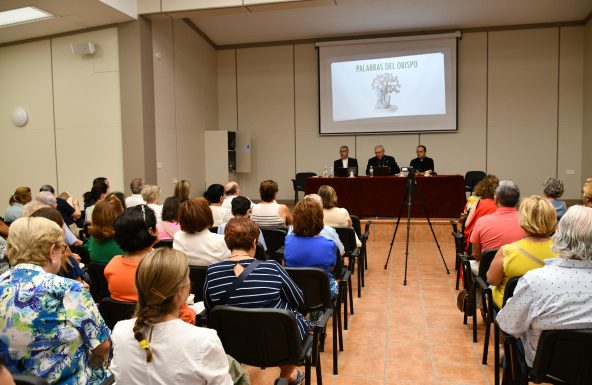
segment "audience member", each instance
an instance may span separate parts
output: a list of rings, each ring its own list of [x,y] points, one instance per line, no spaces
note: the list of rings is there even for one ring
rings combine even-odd
[[[472,211],[466,217],[464,228],[464,238],[466,242],[466,248],[468,249],[470,242],[470,236],[474,226],[479,218],[485,215],[493,213],[496,211],[496,205],[493,199],[494,195],[499,183],[499,179],[493,175],[486,175],[482,181],[478,184],[479,188],[478,192],[480,197]]]
[[[235,218],[244,217],[250,218],[251,206],[251,201],[245,197],[239,196],[234,198],[231,203],[231,210],[232,214]],[[262,233],[263,232],[259,231],[258,244],[267,252],[267,247]],[[224,231],[227,223],[222,223],[217,229],[217,233],[224,236]]]
[[[174,248],[183,252],[188,256],[189,265],[196,266],[207,266],[212,263],[228,258],[230,252],[226,246],[223,236],[212,233],[209,229],[213,224],[213,220],[212,213],[207,202],[204,198],[199,198],[192,200],[187,200],[180,205],[179,216],[179,221],[181,230],[174,235],[173,249]]]
[[[17,188],[14,193],[9,199],[9,207],[5,211],[4,217],[4,221],[9,224],[19,218],[24,205],[32,201],[31,188],[24,186]]]
[[[340,254],[342,257],[345,253],[345,249],[343,244],[340,239],[338,234],[334,227],[325,224],[319,234],[321,236],[333,241],[336,245],[340,252]],[[309,194],[305,195],[303,199],[312,199],[322,207],[322,198],[317,194]],[[293,226],[289,226],[287,235],[293,234]]]
[[[9,228],[4,221],[0,220],[0,237],[7,238],[8,236]]]
[[[237,197],[242,195],[240,193],[240,188],[237,182],[233,181],[229,181],[224,187],[225,191],[225,197],[222,203],[222,207],[226,208],[227,210],[223,219],[223,222],[228,222],[232,217],[231,208],[232,210],[231,204],[232,200]],[[251,200],[247,197],[250,203],[250,207],[251,209],[254,205]]]
[[[96,203],[101,201],[108,195],[110,191],[109,186],[105,181],[98,181],[92,185],[91,191],[84,194],[84,201],[85,223],[91,224],[92,216],[92,212]]]
[[[162,220],[157,223],[157,228],[159,232],[159,236],[160,240],[172,240],[175,234],[180,230],[180,226],[178,222],[179,210],[180,203],[177,197],[172,196],[165,199],[163,206],[162,215]]]
[[[111,197],[114,197],[119,200],[122,206],[123,210],[127,209],[126,200],[125,194],[123,192],[119,191],[114,191],[116,192],[112,192],[104,199],[107,199]]]
[[[81,267],[79,263],[80,257],[72,252],[67,246],[62,254],[61,267],[58,273],[60,276],[76,280],[82,284],[85,289],[89,290],[89,286],[86,280],[90,281],[90,277],[88,275]],[[39,217],[48,219],[55,223],[62,228],[64,227],[64,222],[62,216],[56,209],[49,207],[44,207],[37,210],[31,214],[31,217]]]
[[[252,221],[245,217],[231,219],[226,226],[224,239],[232,253],[227,260],[212,264],[208,267],[204,289],[204,301],[205,307],[209,312],[215,305],[228,305],[251,308],[277,308],[291,310],[296,319],[301,340],[305,339],[309,332],[310,327],[306,319],[297,310],[303,301],[302,291],[292,280],[280,264],[274,261],[255,261],[254,256],[259,230],[258,226]],[[281,367],[280,377],[288,378],[290,384],[301,384],[303,377],[302,372],[296,370],[296,366],[286,365]],[[230,292],[228,290],[240,274],[253,263],[257,264],[249,275]],[[300,340],[293,343],[301,343]]]
[[[366,175],[370,175],[370,169],[372,166],[373,170],[384,167],[389,167],[389,175],[394,175],[399,173],[400,169],[396,162],[395,158],[391,156],[385,155],[385,148],[381,145],[377,145],[374,150],[375,152],[375,157],[369,158],[366,170]]]
[[[2,356],[0,356],[0,383],[4,385],[15,385],[14,379],[13,378],[11,374],[7,369],[4,364],[4,360],[3,362]]]
[[[477,220],[473,229],[470,240],[472,247],[472,255],[476,260],[471,262],[471,268],[477,275],[479,268],[479,263],[482,251],[493,249],[498,249],[502,246],[519,240],[526,236],[520,225],[520,213],[515,209],[520,199],[520,192],[518,186],[510,181],[500,181],[494,196],[494,201],[497,207],[494,213],[483,216]]]
[[[215,330],[195,327],[179,320],[179,309],[186,301],[190,291],[189,271],[187,258],[182,252],[167,248],[161,248],[153,251],[143,258],[139,264],[135,276],[135,284],[138,296],[135,318],[117,323],[112,333],[113,355],[110,367],[118,384],[169,384],[173,383],[183,385],[208,384],[232,384],[227,357]],[[176,357],[173,366],[170,357]]]
[[[45,218],[26,217],[16,220],[11,226],[8,240],[7,255],[13,268],[0,282],[0,354],[10,372],[42,377],[51,384],[82,384],[99,385],[109,374],[103,364],[108,358],[110,349],[109,330],[102,319],[96,306],[90,295],[79,282],[56,275],[60,269],[62,254],[67,247],[63,241],[63,232],[58,225]]]
[[[159,186],[153,185],[145,185],[141,192],[142,196],[145,201],[147,206],[151,208],[154,212],[158,221],[162,221],[162,205],[158,204],[160,196],[161,190]]]
[[[582,201],[585,207],[592,207],[592,178],[588,178],[585,182],[582,189]]]
[[[179,199],[180,203],[182,203],[189,199],[190,192],[191,188],[191,183],[186,180],[182,180],[177,182],[174,189],[174,193],[173,195]]]
[[[56,196],[55,195],[55,189],[50,185],[47,184],[40,187],[40,192],[47,191],[54,195],[56,198],[57,204],[57,209],[63,217],[65,224],[69,227],[73,224],[78,220],[79,220],[82,214],[80,207],[77,200],[71,197],[67,193]],[[68,202],[67,198],[71,198],[71,203]],[[65,199],[63,195],[67,195]]]
[[[283,204],[278,204],[276,198],[278,191],[278,184],[272,180],[265,180],[261,182],[259,190],[262,202],[257,204],[252,207],[251,219],[261,227],[265,228],[284,227],[290,225],[292,222],[292,217],[287,206]]]
[[[556,212],[558,222],[565,213],[567,209],[565,202],[558,199],[564,194],[564,186],[562,181],[555,178],[550,177],[545,180],[544,185],[544,189],[543,191],[546,197],[555,209]]]
[[[417,157],[410,162],[410,166],[414,168],[419,172],[428,175],[435,172],[433,159],[426,156],[427,148],[423,145],[419,145],[416,149],[416,153]]]
[[[338,203],[336,191],[331,186],[325,185],[321,185],[318,191],[318,196],[320,196],[323,209],[324,221],[324,226],[339,227],[352,227],[352,221],[347,209],[337,207],[337,203]],[[362,244],[356,233],[356,246],[361,248]],[[309,194],[311,196],[317,194]]]
[[[35,202],[37,202],[41,205],[57,209],[57,200],[55,196],[51,192],[47,191],[41,191],[35,198]],[[83,242],[76,237],[67,226],[63,222],[63,229],[65,233],[65,240],[66,244],[70,247],[83,247]],[[20,215],[24,216],[26,211],[29,216],[38,209],[32,210],[24,210]]]
[[[317,267],[325,269],[329,273],[330,279],[332,296],[337,294],[338,285],[331,272],[336,263],[336,246],[335,242],[319,235],[324,226],[323,221],[323,211],[320,203],[314,199],[306,198],[297,203],[294,210],[294,220],[292,233],[287,235],[285,239],[285,248],[284,252],[285,264],[288,267]]]
[[[351,167],[355,167],[356,169],[354,175],[358,177],[358,164],[357,159],[349,157],[349,147],[345,145],[341,146],[339,151],[340,155],[340,159],[334,160],[334,171],[336,175],[339,175],[338,170],[341,169],[347,169]]]
[[[557,223],[555,210],[547,200],[539,196],[533,195],[523,200],[520,206],[520,225],[527,236],[523,239],[501,247],[495,256],[487,273],[487,282],[494,286],[492,290],[493,300],[498,307],[502,308],[505,287],[508,280],[513,277],[522,275],[531,270],[542,267],[547,259],[557,257],[551,249],[552,245],[551,236],[555,230]]]
[[[130,189],[132,193],[129,197],[126,198],[125,203],[127,207],[132,207],[136,206],[140,204],[147,204],[141,194],[142,190],[144,186],[144,181],[140,178],[134,178],[130,183]]]
[[[495,318],[502,330],[521,339],[524,347],[526,362],[532,368],[539,338],[543,330],[564,329],[587,329],[592,328],[592,270],[592,208],[574,206],[569,208],[559,223],[558,230],[553,237],[553,248],[559,258],[545,260],[545,267],[526,272],[519,281],[512,297]]]
[[[204,197],[208,202],[210,206],[212,213],[214,222],[213,227],[217,227],[224,223],[224,218],[228,212],[228,210],[226,207],[222,207],[222,203],[224,199],[224,187],[220,184],[211,184],[208,188],[204,193]]]
[[[156,229],[156,218],[153,210],[146,205],[139,205],[134,207],[126,209],[122,214],[118,216],[114,224],[115,234],[115,239],[119,247],[128,255],[118,255],[112,258],[105,268],[104,273],[112,299],[134,303],[137,299],[137,293],[133,283],[136,270],[138,265],[142,258],[152,251],[152,245],[158,241],[158,233]]]
[[[108,264],[114,256],[126,254],[119,246],[114,237],[115,233],[114,225],[116,220],[124,211],[120,201],[116,197],[112,196],[96,204],[92,214],[92,224],[88,229],[88,233],[91,235],[88,241],[84,246],[88,252],[91,261]]]

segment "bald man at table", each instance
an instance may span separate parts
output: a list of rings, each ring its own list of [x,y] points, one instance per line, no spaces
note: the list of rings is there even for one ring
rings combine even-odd
[[[381,145],[377,145],[375,148],[375,157],[369,158],[366,170],[366,175],[370,175],[369,170],[371,166],[375,170],[380,167],[389,167],[389,175],[395,175],[400,173],[400,169],[396,162],[394,157],[385,155],[385,148]]]

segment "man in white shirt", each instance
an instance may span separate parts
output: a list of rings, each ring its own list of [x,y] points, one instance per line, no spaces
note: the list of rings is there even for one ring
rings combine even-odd
[[[521,339],[524,346],[526,362],[531,368],[535,357],[539,338],[543,330],[568,329],[583,329],[592,328],[592,208],[581,206],[572,206],[559,222],[559,230],[553,237],[554,249],[560,257],[546,260],[544,267],[527,272],[519,281],[513,296],[501,310],[496,319],[501,329],[510,334]]]
[[[125,201],[127,208],[134,207],[138,205],[146,203],[142,197],[141,192],[144,186],[144,181],[140,178],[134,178],[130,184],[130,188],[132,192],[132,195],[128,196]]]
[[[240,188],[237,182],[233,181],[229,181],[225,186],[224,191],[225,189],[225,198],[222,202],[221,207],[227,208],[227,212],[223,218],[224,223],[228,222],[233,216],[232,211],[232,200],[236,197],[240,196]],[[254,205],[251,200],[251,209]],[[248,197],[246,198],[250,201]]]

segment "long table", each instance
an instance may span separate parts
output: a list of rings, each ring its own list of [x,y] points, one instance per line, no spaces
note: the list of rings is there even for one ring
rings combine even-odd
[[[330,185],[336,190],[338,198],[338,206],[346,208],[350,213],[362,217],[378,216],[383,217],[397,217],[406,191],[407,178],[395,176],[375,177],[360,176],[355,178],[341,177],[324,178],[320,177],[311,177],[306,180],[305,187],[305,194],[317,193],[320,186],[325,185]],[[417,183],[430,218],[457,218],[463,209],[466,201],[464,178],[460,175],[442,175],[425,177],[421,176],[416,177]],[[411,215],[415,218],[427,217],[415,192]],[[404,205],[402,217],[405,218],[407,214],[407,204]]]

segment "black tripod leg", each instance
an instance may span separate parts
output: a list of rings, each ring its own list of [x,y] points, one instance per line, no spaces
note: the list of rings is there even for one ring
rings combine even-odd
[[[389,251],[386,262],[384,268],[385,269],[387,269],[391,254],[398,228],[400,223],[401,217],[405,203],[405,202],[408,192],[407,188],[406,191],[403,197],[400,208],[396,225],[392,238],[390,245]]]
[[[442,261],[445,267],[447,274],[450,274],[450,272],[447,265],[442,253],[441,248],[438,241],[432,226],[430,218],[425,206],[421,192],[416,181],[416,185],[415,188],[419,197],[419,200],[422,206],[422,208],[425,214],[432,234],[437,246]]]

